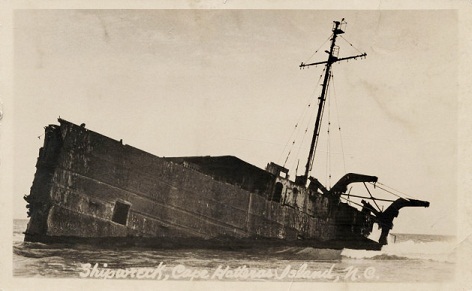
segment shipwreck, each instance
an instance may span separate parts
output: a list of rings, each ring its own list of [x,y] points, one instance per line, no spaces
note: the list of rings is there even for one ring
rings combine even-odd
[[[233,156],[159,157],[65,120],[45,127],[44,145],[39,152],[34,179],[29,195],[25,196],[30,219],[25,234],[25,241],[51,243],[78,243],[135,245],[162,248],[187,247],[210,247],[303,246],[338,249],[346,248],[378,250],[387,243],[387,237],[393,226],[392,221],[403,207],[429,207],[429,202],[399,196],[384,210],[376,207],[376,198],[371,195],[363,197],[361,203],[347,203],[346,198],[348,186],[353,183],[378,183],[376,176],[348,173],[329,189],[310,174],[318,141],[332,64],[346,60],[366,57],[366,53],[348,57],[338,57],[337,36],[343,33],[344,21],[334,21],[328,60],[321,62],[300,65],[301,68],[316,65],[325,65],[324,76],[313,135],[304,174],[291,179],[288,168],[271,162],[264,170]],[[380,236],[373,240],[372,233],[380,228]]]

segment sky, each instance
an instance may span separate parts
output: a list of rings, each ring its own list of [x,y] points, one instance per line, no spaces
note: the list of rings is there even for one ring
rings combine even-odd
[[[28,193],[34,177],[36,160],[43,141],[44,126],[56,123],[59,117],[78,124],[85,123],[87,128],[159,156],[234,155],[263,169],[268,162],[284,163],[292,141],[296,141],[286,165],[294,177],[298,162],[298,174],[302,173],[308,151],[319,88],[318,80],[323,68],[298,69],[300,62],[325,61],[333,20],[345,18],[347,25],[343,38],[338,39],[341,57],[367,52],[367,58],[333,65],[333,79],[312,174],[326,185],[334,184],[346,171],[378,176],[380,182],[418,199],[430,201],[431,207],[403,209],[394,221],[394,233],[415,233],[454,234],[456,229],[457,125],[458,31],[456,10],[345,11],[299,10],[16,10],[13,21],[13,67],[14,73],[13,126],[14,130],[13,203],[14,218],[26,218],[24,195]],[[329,145],[326,136],[328,119],[331,123]],[[292,135],[296,123],[300,134]],[[329,151],[331,164],[325,164]]]

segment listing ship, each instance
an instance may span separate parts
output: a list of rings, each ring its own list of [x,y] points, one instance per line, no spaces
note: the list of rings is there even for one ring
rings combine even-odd
[[[316,65],[325,65],[324,76],[313,136],[304,174],[291,179],[287,167],[270,162],[264,170],[233,156],[159,157],[87,129],[84,124],[76,125],[59,117],[59,125],[45,126],[44,144],[39,153],[34,180],[29,195],[25,196],[30,219],[25,234],[25,241],[49,243],[87,243],[105,245],[135,245],[159,248],[206,247],[229,248],[267,246],[306,246],[318,248],[379,250],[387,241],[394,219],[402,207],[429,207],[429,202],[399,196],[384,210],[378,207],[376,202],[386,200],[376,198],[369,192],[360,203],[355,203],[347,189],[352,183],[377,184],[378,177],[352,173],[345,175],[329,189],[309,174],[313,164],[331,72],[331,64],[350,59],[365,58],[366,54],[341,58],[337,57],[338,48],[335,43],[338,35],[343,34],[344,20],[334,22],[328,59],[322,62],[307,64],[301,63],[300,68]],[[374,239],[373,235],[377,230],[379,237]]]

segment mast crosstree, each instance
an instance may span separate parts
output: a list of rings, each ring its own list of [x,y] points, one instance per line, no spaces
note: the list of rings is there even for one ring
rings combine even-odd
[[[302,62],[299,67],[302,68],[319,65],[326,64],[325,74],[322,86],[322,90],[321,94],[319,98],[319,103],[313,136],[307,161],[305,171],[305,173],[303,177],[303,181],[307,181],[309,174],[309,172],[312,168],[315,155],[316,147],[318,141],[322,118],[324,105],[326,100],[326,95],[331,75],[331,68],[332,64],[351,59],[364,58],[368,55],[365,53],[358,55],[340,58],[338,58],[337,53],[339,52],[339,48],[335,44],[337,36],[344,33],[341,26],[345,24],[344,18],[340,21],[333,21],[334,25],[332,30],[333,34],[331,41],[330,50],[324,52],[328,53],[328,59],[325,61],[306,64]]]

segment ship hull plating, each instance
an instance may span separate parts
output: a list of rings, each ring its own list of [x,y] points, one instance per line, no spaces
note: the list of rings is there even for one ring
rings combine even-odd
[[[263,170],[234,157],[194,157],[164,158],[155,156],[61,119],[59,124],[46,127],[45,141],[36,165],[37,169],[30,194],[25,198],[28,203],[30,220],[25,235],[25,240],[49,243],[87,243],[104,245],[134,245],[161,248],[197,247],[236,248],[275,246],[304,246],[339,249],[345,248],[366,249],[380,249],[381,245],[366,238],[372,230],[373,220],[372,216],[291,181],[272,172]]]

